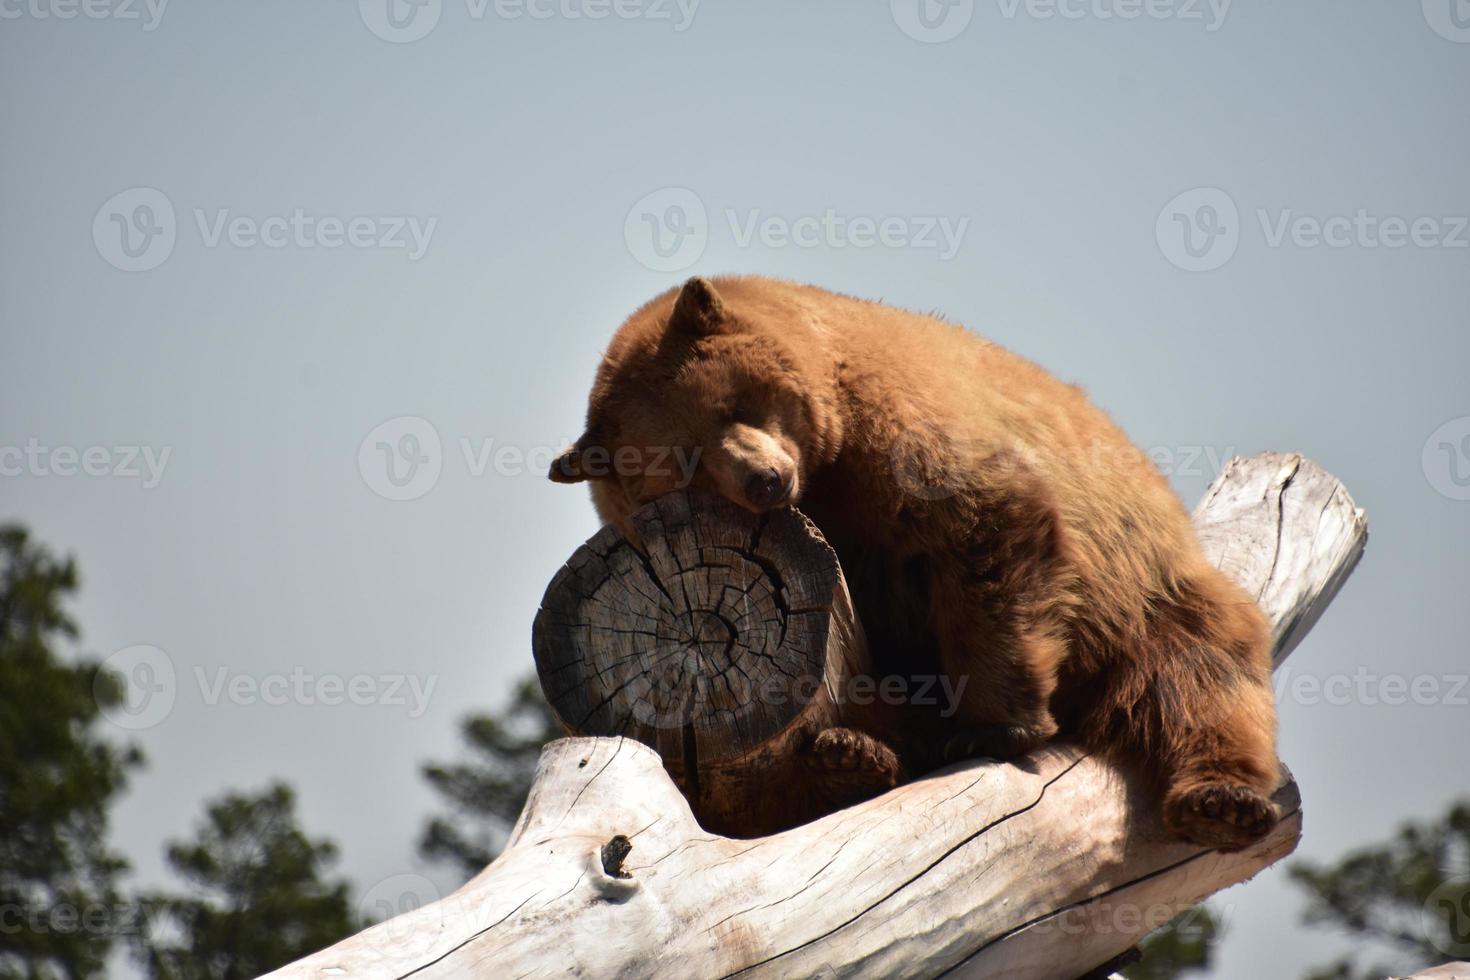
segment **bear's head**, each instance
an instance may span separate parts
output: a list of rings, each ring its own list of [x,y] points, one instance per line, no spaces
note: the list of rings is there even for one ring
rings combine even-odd
[[[841,438],[834,367],[812,325],[795,310],[765,301],[740,279],[720,279],[725,298],[710,280],[694,278],[642,307],[620,328],[599,367],[589,403],[586,432],[550,466],[549,478],[562,484],[589,481],[600,517],[632,536],[628,519],[637,508],[668,491],[689,487],[716,493],[756,513],[796,503],[813,469],[834,458]]]

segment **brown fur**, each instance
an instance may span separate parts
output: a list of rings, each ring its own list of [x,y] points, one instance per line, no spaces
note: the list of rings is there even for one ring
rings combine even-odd
[[[628,530],[628,516],[641,504],[686,482],[667,450],[701,451],[691,482],[755,510],[796,502],[822,529],[840,557],[881,672],[913,676],[936,671],[967,680],[955,718],[910,711],[878,731],[827,736],[817,749],[851,780],[852,760],[879,759],[891,783],[894,748],[910,773],[940,763],[953,751],[1015,756],[1061,733],[1140,765],[1160,785],[1165,823],[1177,835],[1213,847],[1241,847],[1267,833],[1277,817],[1268,798],[1277,782],[1267,623],[1250,598],[1204,559],[1185,510],[1157,469],[1084,394],[1016,355],[941,320],[784,281],[734,277],[691,281],[641,307],[618,331],[596,375],[584,437],[552,466],[553,480],[590,480],[600,517]]]

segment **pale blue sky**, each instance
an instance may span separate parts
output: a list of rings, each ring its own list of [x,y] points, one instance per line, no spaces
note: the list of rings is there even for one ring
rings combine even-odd
[[[362,893],[394,875],[422,874],[444,889],[454,878],[417,862],[413,843],[435,802],[417,767],[458,752],[457,719],[492,706],[531,665],[528,631],[545,582],[596,523],[583,491],[549,485],[529,463],[576,434],[597,353],[627,311],[690,272],[764,272],[939,311],[1084,385],[1139,441],[1176,459],[1175,484],[1191,505],[1228,454],[1297,449],[1334,471],[1368,511],[1373,536],[1365,562],[1290,664],[1296,673],[1433,676],[1447,692],[1466,671],[1470,533],[1470,329],[1469,42],[1466,0],[1207,3],[1155,0],[1132,20],[1128,0],[1046,3],[987,0],[917,13],[906,1],[626,0],[595,21],[596,0],[559,0],[512,19],[510,1],[430,0],[429,23],[383,1],[317,3],[98,5],[105,18],[57,19],[67,0],[3,0],[0,50],[0,511],[82,562],[84,649],[103,657],[139,644],[163,650],[174,673],[172,705],[135,734],[151,759],[116,812],[116,840],[146,885],[161,881],[163,840],[189,832],[205,797],[283,776],[298,788],[305,826],[342,844],[344,869]],[[1462,795],[1470,706],[1458,704],[1283,703],[1281,753],[1300,780],[1308,823],[1299,855],[1326,860]],[[1221,897],[1229,927],[1216,977],[1285,976],[1333,954],[1336,941],[1298,926],[1301,900],[1279,867]],[[373,462],[381,422],[421,417],[440,440],[437,480],[394,490]],[[371,685],[368,705],[312,703],[281,685],[296,670]],[[162,474],[154,482],[115,447],[146,447]],[[396,422],[382,439],[397,448],[426,429]],[[1345,216],[1329,229],[1341,245],[1313,244],[1312,223]],[[858,244],[886,218],[886,243]],[[410,677],[395,698],[379,675]],[[659,255],[644,214],[662,223]]]

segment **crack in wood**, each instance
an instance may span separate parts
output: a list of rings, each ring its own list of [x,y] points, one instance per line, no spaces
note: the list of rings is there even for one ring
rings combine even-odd
[[[866,907],[845,921],[798,945],[753,963],[737,971],[722,976],[720,980],[726,980],[743,975],[791,954],[829,938],[871,912],[906,888],[918,881],[954,854],[995,827],[1031,810],[1041,803],[1050,787],[1072,772],[1088,756],[1084,753],[1074,760],[1055,776],[1045,781],[1034,799],[1024,806],[996,818],[946,850],[916,874],[904,880],[877,901]]]

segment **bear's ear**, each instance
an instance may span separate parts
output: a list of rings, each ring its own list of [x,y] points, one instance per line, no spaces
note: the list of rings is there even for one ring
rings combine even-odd
[[[594,478],[594,474],[589,472],[583,455],[591,439],[590,434],[583,434],[575,444],[566,450],[551,463],[548,473],[549,480],[556,483],[569,484],[582,482]]]
[[[693,336],[701,336],[717,332],[721,329],[725,318],[724,306],[713,286],[706,278],[694,277],[686,281],[676,298],[669,323],[669,329]]]
[[[587,479],[581,465],[581,450],[574,446],[565,451],[553,461],[549,469],[548,476],[553,483],[571,484],[581,482]]]

